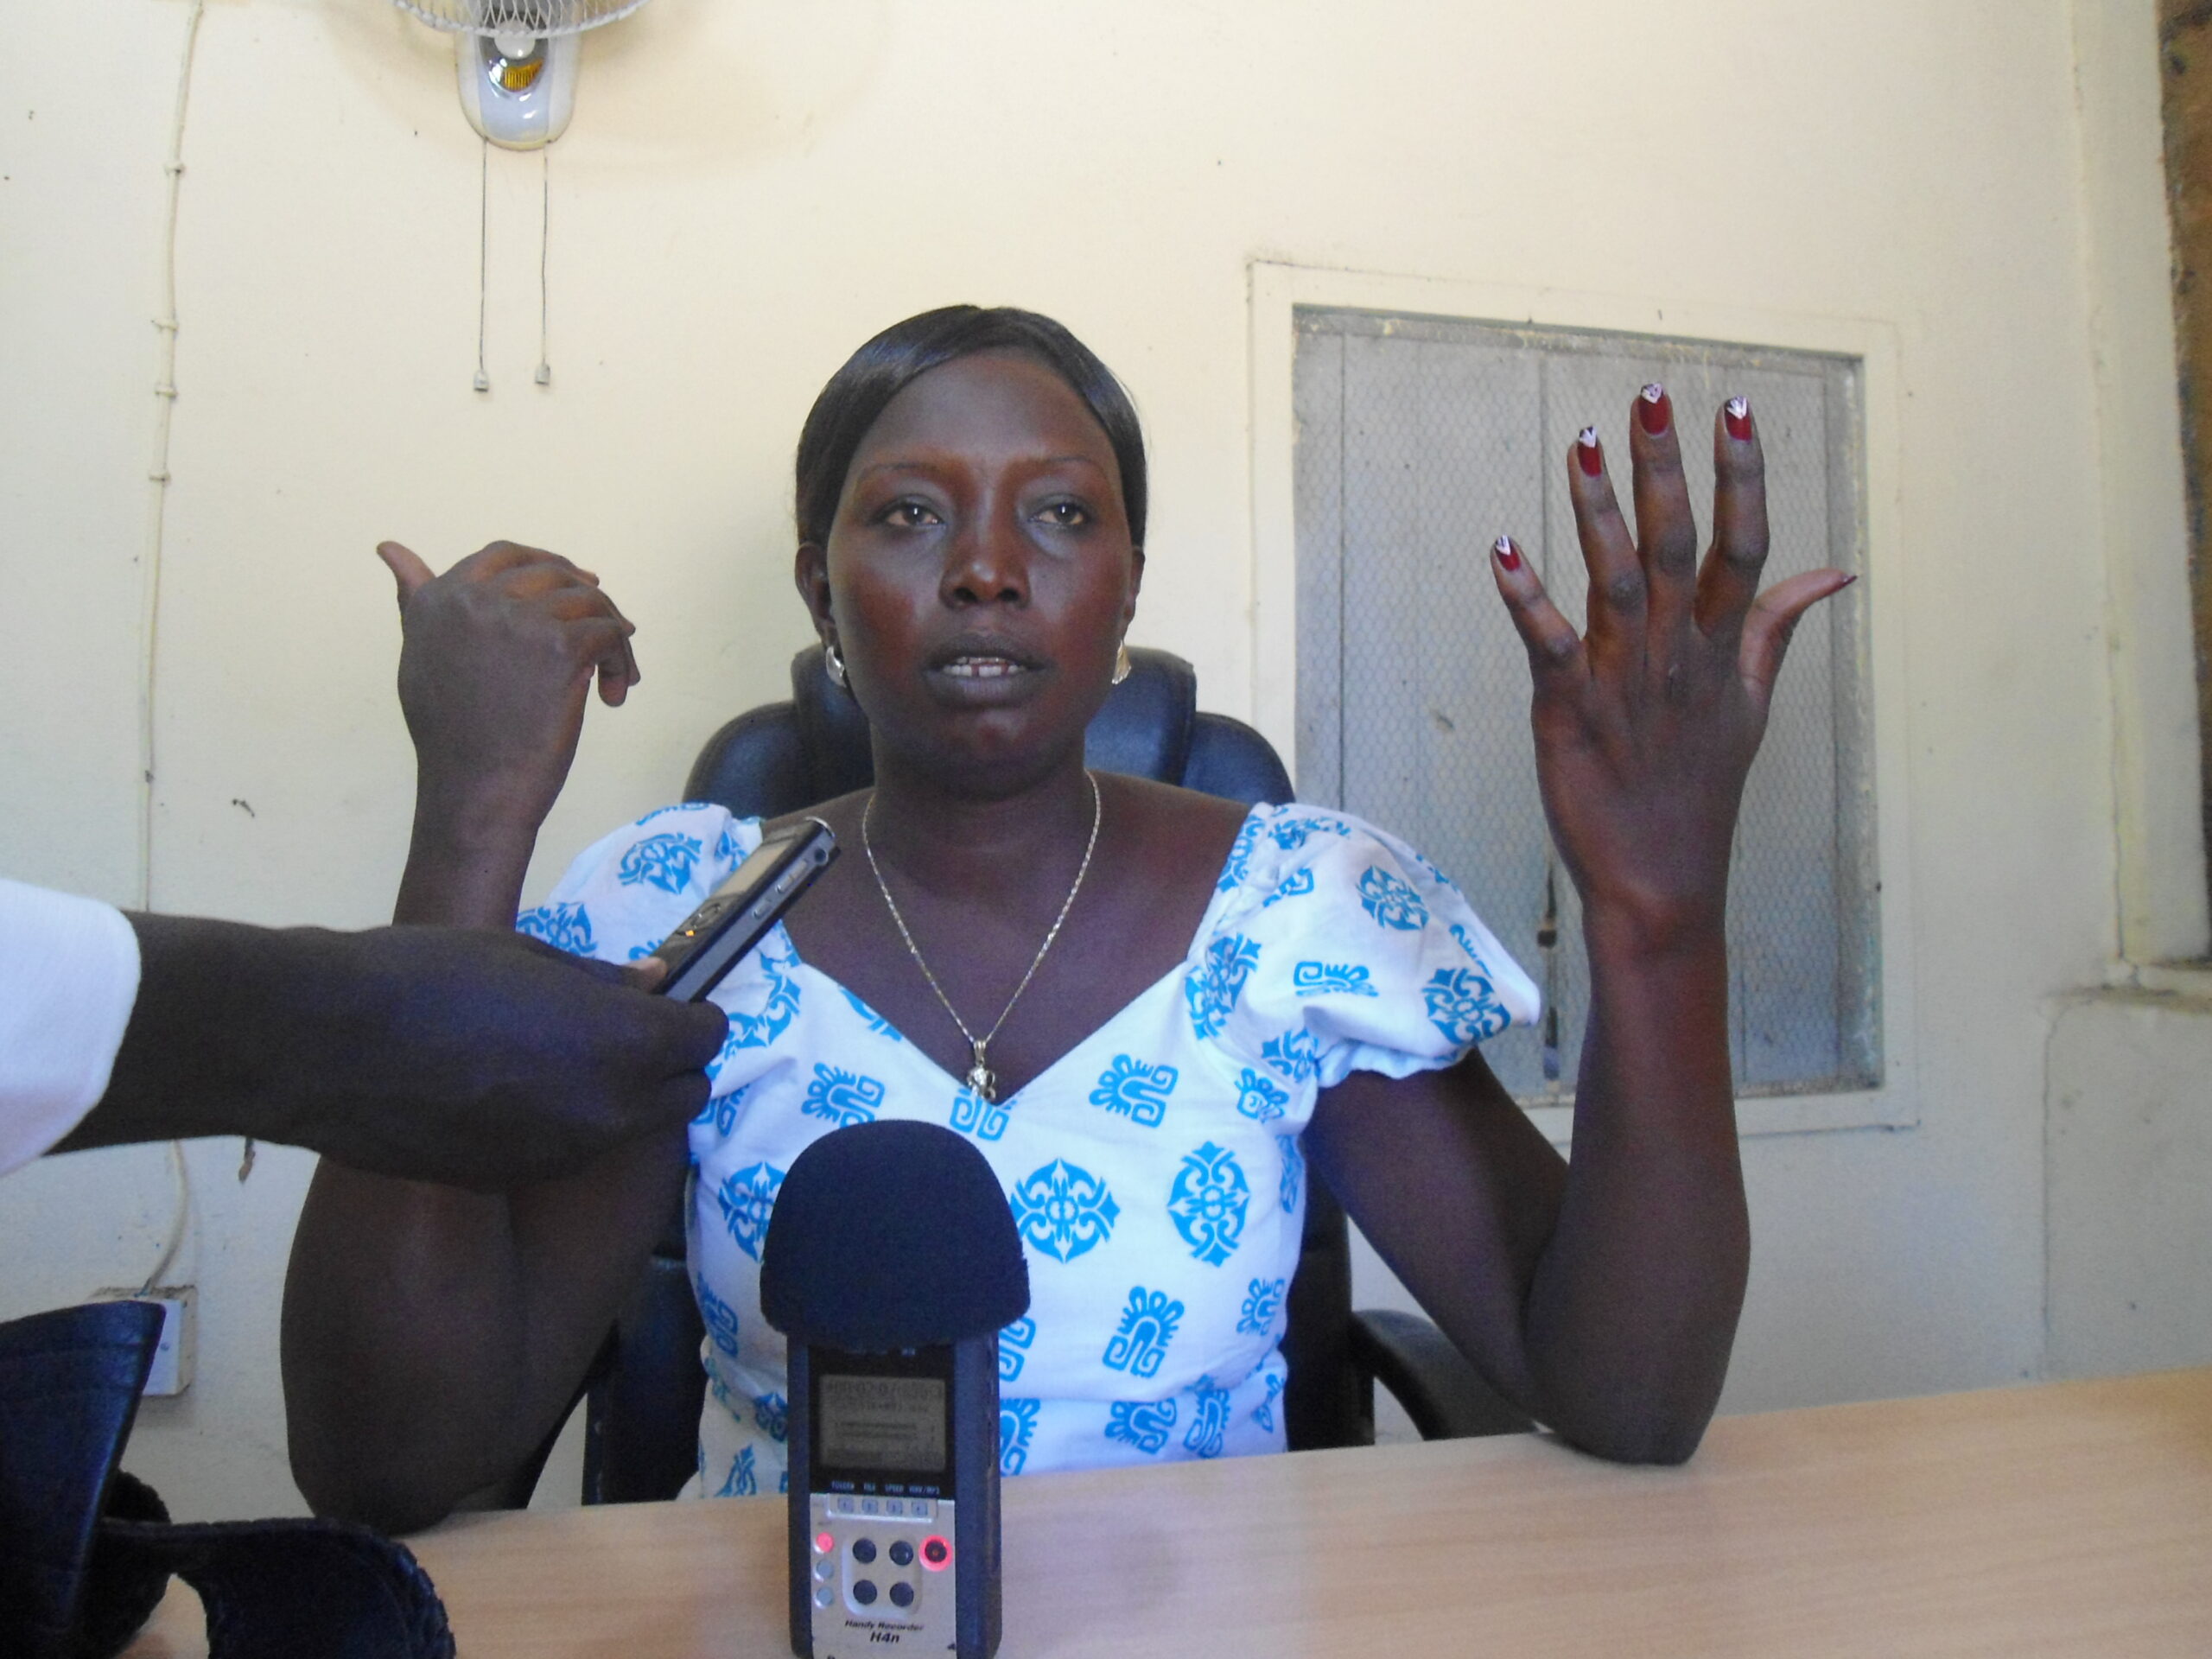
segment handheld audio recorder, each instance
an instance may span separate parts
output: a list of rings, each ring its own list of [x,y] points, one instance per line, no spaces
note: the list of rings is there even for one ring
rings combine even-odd
[[[669,965],[659,993],[677,1001],[696,1001],[704,997],[782,917],[838,854],[837,840],[826,824],[810,818],[766,836],[760,845],[652,953]]]

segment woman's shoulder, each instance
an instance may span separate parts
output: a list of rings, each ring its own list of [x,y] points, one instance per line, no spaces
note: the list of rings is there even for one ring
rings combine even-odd
[[[760,842],[760,822],[735,817],[724,807],[709,803],[684,803],[657,809],[602,836],[576,857],[543,903],[520,914],[518,929],[573,953],[619,961],[635,958],[649,950]]]
[[[657,809],[603,836],[575,861],[571,872],[586,871],[618,887],[676,894],[710,890],[743,856],[759,844],[762,830],[759,819],[738,818],[722,806],[710,803],[682,803]]]
[[[1222,870],[1217,887],[1224,893],[1243,891],[1265,907],[1289,897],[1326,892],[1353,893],[1451,888],[1452,883],[1433,862],[1400,838],[1353,815],[1325,807],[1293,802],[1255,805],[1245,819]]]
[[[1427,973],[1438,965],[1478,967],[1487,980],[1512,983],[1516,1002],[1534,988],[1472,907],[1466,896],[1435,862],[1399,836],[1350,813],[1297,802],[1253,808],[1224,868],[1203,949],[1217,957],[1229,945],[1277,961],[1295,960],[1303,976],[1295,987],[1301,998],[1344,976],[1381,976],[1386,962]],[[1357,970],[1342,967],[1339,958],[1367,964]]]
[[[1386,905],[1402,898],[1418,910],[1429,893],[1457,894],[1457,890],[1434,863],[1401,839],[1350,813],[1298,802],[1247,804],[1141,779],[1114,776],[1112,810],[1129,813],[1156,864],[1194,877],[1203,873],[1211,895],[1208,932],[1291,899],[1311,894]],[[1160,882],[1156,889],[1164,892],[1175,883]]]
[[[1211,846],[1225,852],[1254,809],[1244,803],[1135,775],[1103,772],[1096,774],[1107,793],[1108,810],[1128,815],[1143,836],[1173,845],[1186,857],[1196,856]]]
[[[1255,808],[1224,871],[1220,899],[1188,991],[1194,1025],[1220,1031],[1224,1046],[1294,1084],[1313,1076],[1332,1087],[1352,1070],[1375,1070],[1393,1077],[1452,1063],[1471,1044],[1536,1016],[1537,990],[1440,867],[1401,838],[1349,813],[1300,804]]]

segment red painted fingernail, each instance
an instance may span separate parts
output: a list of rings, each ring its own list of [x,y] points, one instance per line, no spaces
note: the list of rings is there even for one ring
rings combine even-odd
[[[1730,398],[1725,407],[1724,418],[1726,431],[1730,438],[1738,442],[1749,442],[1752,435],[1748,402],[1745,397],[1739,396]]]
[[[1501,568],[1509,572],[1516,571],[1521,567],[1522,557],[1509,536],[1501,535],[1493,544],[1493,552]]]
[[[1603,471],[1603,457],[1596,427],[1591,426],[1584,428],[1578,435],[1577,459],[1580,468],[1585,474],[1592,478],[1599,476]]]
[[[1638,423],[1648,435],[1655,437],[1663,435],[1668,429],[1671,421],[1671,404],[1663,386],[1657,383],[1650,383],[1642,388],[1637,410]]]

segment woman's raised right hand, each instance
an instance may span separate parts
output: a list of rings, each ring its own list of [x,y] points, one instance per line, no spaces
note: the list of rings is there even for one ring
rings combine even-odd
[[[408,547],[385,541],[376,550],[397,579],[404,636],[398,683],[402,707],[418,758],[418,830],[425,811],[442,818],[450,832],[472,836],[490,829],[533,835],[559,793],[577,746],[588,688],[595,675],[602,702],[619,706],[640,677],[627,640],[635,628],[599,588],[598,577],[557,555],[505,542],[492,543],[438,575]]]

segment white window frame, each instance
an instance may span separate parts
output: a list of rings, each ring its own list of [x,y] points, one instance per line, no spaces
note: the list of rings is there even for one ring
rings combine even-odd
[[[1304,267],[1256,260],[1249,266],[1253,556],[1253,722],[1285,756],[1296,753],[1297,556],[1294,517],[1294,311],[1302,306],[1706,340],[1738,348],[1751,344],[1857,359],[1864,418],[1866,675],[1872,714],[1872,766],[1876,797],[1883,1082],[1870,1090],[1741,1098],[1737,1105],[1738,1132],[1745,1135],[1915,1127],[1920,1122],[1910,866],[1908,711],[1898,501],[1897,328],[1889,322],[1653,301],[1649,296],[1613,296]],[[1556,1145],[1569,1144],[1572,1106],[1532,1108],[1529,1115]]]

